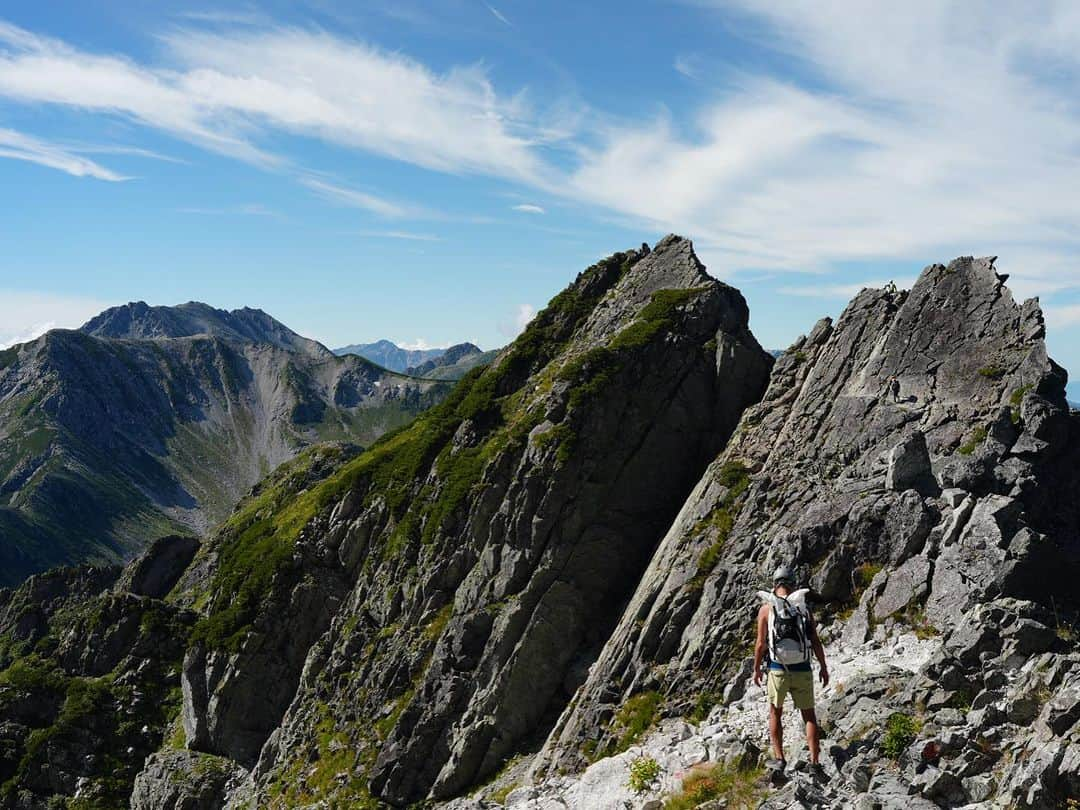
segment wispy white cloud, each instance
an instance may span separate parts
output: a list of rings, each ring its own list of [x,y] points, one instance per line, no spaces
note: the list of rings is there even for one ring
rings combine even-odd
[[[69,148],[9,129],[0,128],[0,158],[5,158],[29,162],[59,170],[77,177],[89,177],[112,182],[124,181],[128,178],[78,154]]]
[[[512,27],[513,25],[507,17],[492,5],[485,3],[485,5],[494,17],[504,24]]]
[[[673,66],[676,71],[685,77],[694,80],[698,80],[701,76],[701,58],[694,54],[679,54],[675,59]]]
[[[1074,326],[1080,324],[1080,304],[1070,304],[1072,305],[1054,306],[1047,306],[1043,308],[1045,317],[1048,324],[1051,328],[1062,328]]]
[[[213,21],[172,30],[162,36],[168,67],[83,50],[0,22],[0,98],[121,116],[224,154],[287,171],[327,198],[394,219],[425,214],[417,208],[325,177],[313,179],[269,147],[281,133],[299,135],[444,172],[481,174],[512,180],[520,186],[586,203],[617,221],[691,234],[716,268],[822,271],[841,262],[901,258],[918,265],[962,253],[998,253],[1016,288],[1051,295],[1080,285],[1080,268],[1066,259],[1079,255],[1080,109],[1070,77],[1080,72],[1080,9],[1066,0],[1043,0],[1036,8],[977,0],[972,4],[820,3],[815,0],[698,0],[697,6],[746,15],[763,48],[784,50],[800,73],[781,76],[768,67],[703,71],[692,53],[676,59],[675,68],[715,83],[688,115],[665,112],[623,120],[568,104],[560,116],[541,114],[525,102],[525,92],[499,92],[483,67],[465,64],[439,72],[403,55],[325,32]],[[553,141],[569,148],[545,149]]]
[[[546,212],[544,208],[538,205],[532,204],[519,204],[513,206],[512,210],[525,213],[534,214],[545,214]]]
[[[554,129],[533,128],[531,115],[519,97],[500,98],[481,66],[459,66],[440,74],[398,53],[386,52],[361,42],[300,29],[255,27],[179,28],[160,36],[175,68],[155,67],[117,56],[94,54],[0,21],[0,96],[23,102],[61,105],[87,111],[120,115],[223,154],[268,166],[281,166],[285,159],[259,146],[262,138],[270,129],[294,133],[447,172],[471,172],[524,180],[538,177],[544,167],[531,148],[539,137],[554,137]]]
[[[664,230],[688,231],[710,247],[706,259],[711,265],[819,271],[843,261],[906,258],[918,265],[964,253],[1021,256],[1033,244],[1058,257],[1077,254],[1080,174],[1080,111],[1070,77],[1080,68],[1080,9],[1068,2],[1042,2],[1036,8],[987,2],[926,4],[864,3],[820,3],[815,0],[699,2],[729,16],[735,8],[753,22],[739,30],[761,32],[760,46],[785,50],[800,66],[800,78],[729,70],[689,121],[662,113],[642,123],[613,122],[587,150],[570,183],[575,195]],[[1015,283],[1023,285],[1039,269],[1009,262]],[[1061,266],[1061,280],[1070,286],[1080,285],[1080,271]]]
[[[136,157],[176,164],[187,164],[186,160],[166,155],[156,151],[143,148],[120,145],[71,143],[65,146],[72,151],[81,154],[104,154]]]
[[[365,210],[380,216],[390,218],[398,218],[406,216],[411,211],[406,207],[392,202],[370,193],[338,185],[315,177],[307,176],[299,180],[303,185],[327,199],[340,204]]]
[[[198,10],[182,11],[177,13],[173,16],[178,19],[186,20],[217,25],[265,25],[271,21],[263,14],[253,9],[246,11]]]
[[[95,298],[56,294],[48,292],[0,288],[0,348],[7,348],[13,345],[29,341],[54,328],[76,328],[114,303]]]
[[[441,348],[430,343],[425,339],[419,337],[411,341],[394,341],[398,347],[407,351],[422,351]]]

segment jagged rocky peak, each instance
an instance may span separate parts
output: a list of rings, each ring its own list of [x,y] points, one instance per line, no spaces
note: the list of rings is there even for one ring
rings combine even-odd
[[[772,361],[749,333],[746,303],[736,290],[707,276],[687,240],[672,235],[654,247],[614,255],[581,273],[490,366],[470,372],[447,401],[314,484],[289,484],[292,474],[252,497],[207,547],[180,588],[208,607],[183,666],[184,718],[188,748],[254,767],[249,788],[260,802],[357,801],[373,796],[395,805],[454,795],[494,772],[506,758],[539,742],[584,677],[660,539],[703,468],[725,443],[744,408],[761,396]],[[146,791],[168,770],[164,760],[143,776]],[[330,767],[347,770],[346,780],[323,779]],[[331,765],[330,744],[349,761]]]
[[[190,302],[175,306],[152,306],[140,301],[107,309],[80,327],[80,331],[97,337],[139,339],[179,338],[201,336],[215,337],[232,341],[262,343],[315,356],[329,356],[331,352],[315,341],[302,337],[260,309],[246,307],[230,311],[214,308],[200,302]]]
[[[1065,373],[1045,354],[1043,319],[1036,300],[1017,305],[989,259],[965,258],[926,268],[911,291],[863,290],[835,323],[825,319],[778,358],[763,400],[747,410],[727,447],[708,468],[660,546],[613,634],[534,764],[534,775],[582,767],[598,752],[618,751],[621,706],[652,694],[667,714],[707,714],[712,703],[738,701],[746,687],[757,590],[779,562],[797,565],[816,596],[818,614],[830,642],[854,651],[912,629],[944,639],[936,658],[918,673],[896,669],[888,691],[855,681],[823,708],[834,721],[864,694],[873,697],[859,727],[886,730],[889,713],[969,700],[984,688],[982,678],[1012,681],[1028,655],[1067,652],[1067,643],[1054,637],[1053,599],[1064,612],[1077,608],[1077,593],[1065,585],[1080,559],[1077,510],[1080,421],[1070,416],[1064,398]],[[962,623],[1000,601],[991,626],[977,642]],[[841,738],[838,759],[864,750],[859,767],[868,769],[878,749]],[[1050,742],[1063,752],[1068,743],[1049,737],[1016,738],[1016,756]],[[950,802],[984,793],[978,780],[966,786],[958,778]],[[974,643],[981,665],[971,672],[959,663]],[[1036,688],[1031,677],[1022,678],[1023,688],[1058,689],[1061,673]],[[963,730],[974,740],[988,727],[981,721]],[[999,784],[1031,777],[993,776]],[[1073,652],[1074,676],[1080,679],[1080,657]]]

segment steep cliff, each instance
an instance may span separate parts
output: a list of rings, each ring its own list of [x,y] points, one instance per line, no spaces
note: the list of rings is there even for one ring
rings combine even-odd
[[[458,793],[497,770],[506,758],[543,738],[600,649],[661,536],[710,458],[723,446],[744,407],[761,396],[771,362],[747,330],[748,309],[738,292],[706,275],[687,240],[669,236],[654,248],[615,255],[582,273],[490,367],[471,372],[447,400],[312,487],[271,488],[240,508],[179,588],[207,608],[184,663],[184,720],[189,747],[254,766],[251,788],[261,803],[284,806],[323,798],[357,803],[365,796],[398,805]]]
[[[925,728],[917,744],[940,743],[942,726],[955,725],[944,754],[932,757],[933,783],[921,777],[932,761],[913,755],[905,775],[911,790],[948,804],[980,801],[995,795],[1027,807],[1050,807],[1064,795],[1080,761],[1080,729],[1063,720],[1034,734],[1016,726],[1034,720],[1049,698],[1080,683],[1080,658],[1069,622],[1077,606],[1078,522],[1080,415],[1070,415],[1064,399],[1065,373],[1046,356],[1042,315],[1035,301],[1017,305],[988,258],[927,267],[911,291],[864,290],[834,324],[825,319],[779,358],[763,401],[746,412],[732,440],[698,484],[656,552],[618,626],[536,762],[534,774],[580,768],[599,753],[618,751],[620,708],[653,694],[661,713],[705,717],[713,704],[742,697],[753,640],[754,593],[779,562],[797,565],[814,592],[825,636],[858,656],[865,641],[891,639],[906,630],[941,638],[936,654],[916,675],[894,667],[892,677],[849,682],[825,704],[835,735],[837,767],[856,758],[832,798],[798,799],[814,806],[835,806],[867,790],[866,782],[894,712]],[[967,717],[967,725],[935,712],[1001,703],[998,715]],[[1023,764],[1048,745],[1054,753],[1033,773]],[[963,751],[979,744],[996,754],[975,760]],[[1039,698],[1021,711],[1011,708],[1025,692]],[[880,803],[891,786],[882,781],[868,799]],[[1074,759],[1072,777],[1057,773],[1067,755]]]
[[[202,534],[229,514],[239,497],[270,470],[313,441],[350,440],[366,445],[444,396],[450,386],[393,375],[357,357],[337,358],[316,342],[305,339],[258,310],[219,311],[198,303],[172,308],[133,304],[106,311],[78,331],[56,330],[32,342],[0,353],[0,584],[15,584],[33,572],[64,563],[124,561],[155,537],[180,531]]]

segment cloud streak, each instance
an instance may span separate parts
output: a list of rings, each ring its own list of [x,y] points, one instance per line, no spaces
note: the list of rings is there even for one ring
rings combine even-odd
[[[1080,74],[1080,13],[1072,3],[1044,0],[1033,10],[1026,5],[858,3],[787,2],[699,0],[706,13],[745,15],[764,48],[782,51],[798,72],[760,66],[753,74],[710,61],[707,75],[694,55],[674,56],[676,70],[712,86],[687,119],[666,113],[626,118],[574,107],[575,115],[549,116],[533,110],[522,92],[499,92],[483,67],[464,64],[438,72],[402,54],[327,33],[249,21],[197,20],[160,36],[168,67],[87,51],[0,22],[0,96],[11,101],[59,106],[131,120],[210,150],[289,174],[321,197],[391,220],[432,214],[374,192],[304,171],[278,150],[282,134],[300,136],[445,173],[488,176],[590,206],[624,221],[691,234],[718,270],[824,271],[842,262],[906,258],[919,265],[964,253],[1001,255],[998,265],[1026,292],[1056,293],[1080,287],[1080,268],[1067,259],[1079,255],[1080,112],[1069,76]],[[28,145],[0,144],[11,156],[114,181],[122,176],[70,150]],[[524,203],[516,211],[541,213]]]
[[[128,178],[78,154],[70,148],[9,129],[0,128],[0,157],[28,162],[59,170],[75,177],[88,177],[111,182],[122,182]]]

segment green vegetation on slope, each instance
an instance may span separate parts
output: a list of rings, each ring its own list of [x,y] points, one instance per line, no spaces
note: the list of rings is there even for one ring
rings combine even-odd
[[[473,369],[455,386],[446,400],[417,417],[412,423],[382,437],[364,453],[341,466],[322,481],[298,487],[297,480],[307,481],[314,456],[308,452],[274,474],[254,496],[244,501],[222,529],[218,543],[219,555],[212,588],[209,614],[197,626],[193,637],[213,648],[238,650],[260,605],[279,579],[281,588],[291,584],[293,549],[301,528],[351,490],[362,492],[368,505],[378,498],[383,500],[395,529],[382,553],[395,553],[415,541],[430,543],[478,485],[485,465],[507,446],[522,443],[543,414],[525,412],[519,392],[530,376],[558,355],[601,298],[626,270],[629,254],[617,254],[586,270],[571,287],[559,294],[526,328],[497,366]],[[451,456],[450,445],[454,434],[466,420],[484,437],[482,441]],[[434,464],[439,475],[439,486],[414,492],[416,484]]]

